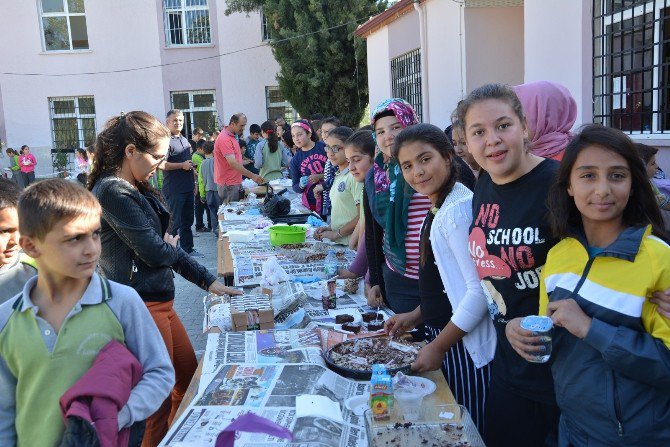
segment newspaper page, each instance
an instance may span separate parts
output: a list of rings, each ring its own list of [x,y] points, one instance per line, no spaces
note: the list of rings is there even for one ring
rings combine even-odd
[[[253,412],[291,430],[294,437],[292,442],[260,433],[237,433],[235,443],[235,447],[274,447],[278,446],[295,447],[367,447],[367,438],[363,422],[356,416],[351,420],[346,422],[336,421],[324,416],[308,416],[296,417],[296,408],[263,408]],[[174,423],[169,433],[160,445],[166,447],[213,447],[220,432],[236,418],[248,412],[249,408],[239,407],[212,406],[214,407],[190,407],[181,418]]]
[[[202,392],[206,386],[212,379],[219,367],[224,364],[271,364],[294,363],[316,364],[325,366],[321,350],[321,333],[317,330],[262,330],[256,331],[217,333],[209,334],[203,360],[202,374],[199,391]]]

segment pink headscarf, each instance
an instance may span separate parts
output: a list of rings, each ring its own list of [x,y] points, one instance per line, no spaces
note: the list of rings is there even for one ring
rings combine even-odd
[[[570,130],[576,121],[577,113],[577,104],[566,87],[550,81],[538,81],[515,86],[514,90],[520,99],[527,122],[528,128],[532,135],[531,146],[532,154],[547,158],[561,159],[564,150],[571,138]]]

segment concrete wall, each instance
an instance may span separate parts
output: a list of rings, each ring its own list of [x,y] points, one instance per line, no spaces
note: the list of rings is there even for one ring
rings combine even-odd
[[[427,57],[429,121],[443,129],[451,123],[450,116],[457,103],[462,97],[462,93],[465,89],[465,77],[461,70],[465,68],[465,58],[462,50],[464,42],[459,35],[462,29],[462,21],[461,6],[455,2],[439,0],[430,0],[423,4],[427,14],[426,27],[427,38],[426,51]]]
[[[530,82],[540,80],[556,81],[566,86],[577,101],[578,107],[577,125],[586,122],[592,122],[592,30],[592,2],[579,0],[525,0],[524,9],[526,18],[524,22],[525,42],[525,65],[524,82]],[[548,26],[549,23],[560,23],[562,26]]]
[[[221,94],[221,80],[220,65],[217,57],[221,48],[219,44],[218,32],[220,15],[224,15],[220,12],[216,1],[209,1],[209,7],[211,40],[210,44],[187,46],[167,46],[164,28],[163,0],[155,0],[158,13],[156,19],[158,26],[158,33],[160,48],[161,64],[167,64],[162,70],[162,78],[164,87],[163,96],[165,111],[172,109],[170,92],[177,91],[200,90],[216,90],[217,112],[220,116],[223,110]],[[196,59],[204,59],[193,62],[179,63],[185,61],[191,61]]]
[[[38,159],[38,175],[52,173],[50,150],[53,144],[48,97],[94,95],[97,129],[101,129],[107,119],[121,111],[144,110],[162,119],[171,107],[170,91],[215,90],[219,115],[221,122],[237,111],[246,111],[250,122],[263,122],[266,118],[265,87],[277,85],[275,77],[279,68],[269,47],[258,48],[219,57],[221,53],[229,53],[262,43],[260,13],[224,16],[225,0],[210,0],[211,45],[166,48],[165,41],[162,0],[145,1],[119,0],[112,2],[87,1],[85,7],[90,50],[50,53],[43,50],[38,0],[9,2],[4,12],[11,20],[5,21],[0,29],[0,38],[13,44],[0,46],[1,72],[51,74],[71,74],[67,76],[0,75],[0,139],[6,142],[5,148],[28,144]],[[108,71],[154,65],[158,67],[119,73],[88,75],[77,73]],[[0,156],[0,168],[8,163],[2,158],[4,151]],[[199,58],[210,58],[202,61],[179,63]]]
[[[248,126],[252,123],[262,124],[267,118],[265,86],[277,86],[276,76],[279,70],[279,65],[275,60],[269,45],[260,47],[248,49],[242,52],[222,56],[219,60],[222,85],[222,93],[223,113],[220,120],[226,125],[231,115],[243,111],[248,117]],[[234,52],[262,44],[262,33],[260,13],[250,13],[249,15],[238,13],[227,16],[223,15],[223,5],[219,12],[219,48],[226,52]]]
[[[0,50],[3,72],[58,74],[107,71],[162,63],[160,58],[157,23],[153,20],[157,13],[155,2],[137,2],[133,0],[119,0],[114,2],[86,2],[86,12],[89,50],[53,53],[43,51],[38,5],[35,1],[12,2],[10,7],[12,20],[5,21],[0,33],[4,42],[16,42],[16,45],[3,45]],[[7,143],[11,148],[28,144],[38,159],[37,174],[51,173],[50,150],[52,143],[49,97],[93,95],[96,109],[96,124],[99,130],[109,116],[117,114],[122,110],[142,109],[160,115],[165,110],[162,98],[163,87],[160,68],[113,74],[65,76],[61,77],[0,75]]]
[[[522,83],[524,78],[524,7],[497,7],[465,8],[465,42],[467,73],[466,78],[466,88],[468,92],[484,84],[494,82],[500,82],[514,85]]]
[[[367,37],[367,66],[368,72],[369,104],[372,109],[383,100],[391,96],[391,75],[390,70],[389,39],[389,27],[384,27]]]

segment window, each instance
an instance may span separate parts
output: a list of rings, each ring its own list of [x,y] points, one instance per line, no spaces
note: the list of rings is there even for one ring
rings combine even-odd
[[[94,143],[96,135],[95,113],[94,96],[82,96],[80,97],[59,97],[49,98],[50,112],[52,127],[52,138],[54,149],[67,150],[73,150],[79,148],[84,148]]]
[[[632,134],[670,134],[670,0],[594,0],[593,37],[593,104],[594,122],[617,128]]]
[[[89,48],[86,20],[84,6],[84,0],[40,0],[40,4],[43,36],[44,40],[44,49],[47,51],[59,51],[82,50]]]
[[[172,92],[171,95],[172,108],[181,110],[184,114],[184,128],[182,132],[187,138],[191,138],[194,129],[200,127],[206,132],[210,133],[219,128],[217,117],[215,90],[203,90],[201,91],[194,91]]]
[[[164,22],[167,46],[194,45],[211,43],[210,24],[208,5],[207,0],[164,0],[164,11],[165,13]]]
[[[402,98],[411,104],[418,116],[421,121],[422,111],[422,96],[421,73],[421,64],[420,49],[416,49],[391,60],[392,92],[392,96]]]
[[[270,35],[270,31],[269,22],[267,17],[262,11],[260,12],[261,24],[262,41],[267,41],[271,39]]]
[[[286,121],[290,123],[297,119],[297,114],[290,103],[286,100],[277,86],[268,86],[266,89],[266,102],[267,116],[268,120],[273,120],[278,116],[283,116]]]

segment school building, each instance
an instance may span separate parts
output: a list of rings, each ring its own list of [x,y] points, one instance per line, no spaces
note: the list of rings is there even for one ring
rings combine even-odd
[[[401,0],[359,27],[356,34],[367,41],[368,73],[371,107],[389,96],[400,96],[412,103],[421,114],[423,121],[446,127],[450,122],[450,115],[459,100],[476,87],[489,82],[504,82],[512,85],[539,80],[551,80],[565,85],[575,98],[579,109],[576,127],[584,123],[595,122],[625,130],[633,139],[662,148],[657,158],[662,168],[670,173],[670,0]]]
[[[279,67],[266,43],[269,38],[267,25],[261,13],[224,15],[226,0],[125,0],[103,1],[65,0],[6,1],[0,33],[5,44],[0,47],[0,139],[4,143],[0,167],[8,165],[4,149],[27,144],[38,158],[37,175],[52,174],[52,151],[57,148],[72,149],[89,145],[108,118],[123,111],[144,110],[162,119],[170,108],[179,108],[185,111],[185,132],[188,137],[197,126],[209,132],[227,122],[235,112],[246,112],[250,124],[262,122],[281,113],[291,118],[295,112],[278,91],[276,77]]]

